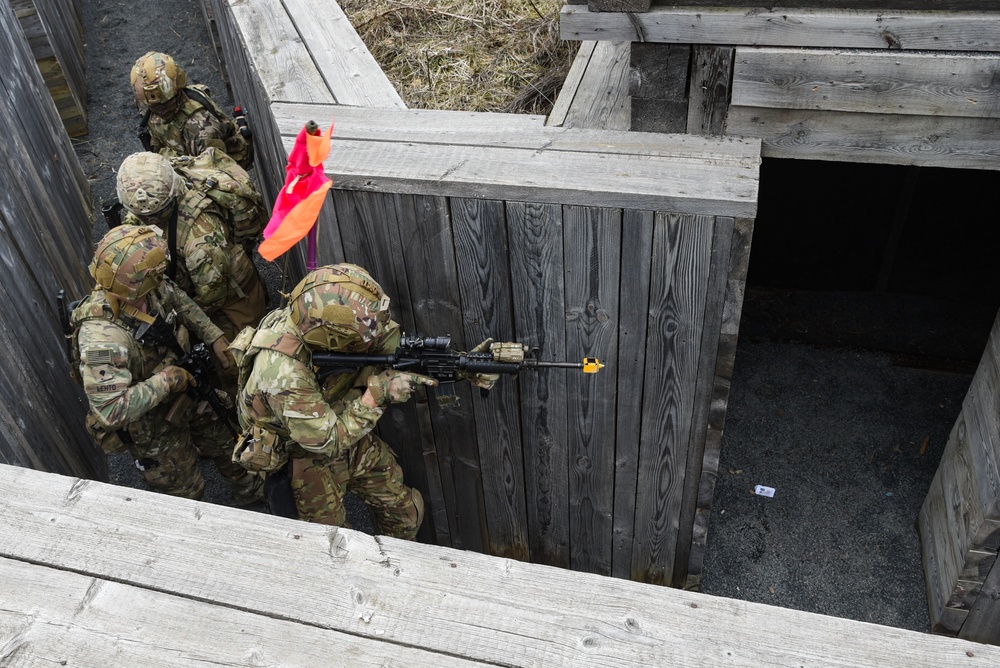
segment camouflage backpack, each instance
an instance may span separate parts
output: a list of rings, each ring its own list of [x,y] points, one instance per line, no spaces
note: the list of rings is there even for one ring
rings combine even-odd
[[[252,243],[258,239],[268,221],[268,216],[262,197],[249,174],[226,154],[214,148],[209,148],[197,156],[170,156],[170,161],[176,171],[190,183],[194,190],[204,194],[219,206],[232,230],[235,242],[239,244]]]

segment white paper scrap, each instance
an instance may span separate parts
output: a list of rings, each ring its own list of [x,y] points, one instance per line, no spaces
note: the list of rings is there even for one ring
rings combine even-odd
[[[775,489],[774,488],[761,485],[757,485],[755,488],[755,493],[758,495],[768,497],[773,497],[775,493]]]

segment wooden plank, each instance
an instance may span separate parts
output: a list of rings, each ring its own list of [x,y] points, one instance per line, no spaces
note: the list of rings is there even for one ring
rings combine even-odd
[[[1000,93],[993,84],[1000,73],[1000,58],[995,54],[900,53],[893,51],[854,51],[846,52],[811,49],[737,48],[732,86],[732,103],[736,106],[929,116],[996,118],[1000,115]]]
[[[631,111],[628,93],[630,42],[596,42],[586,70],[576,89],[564,119],[560,125],[569,128],[574,127],[626,131],[630,129]]]
[[[701,331],[700,354],[694,388],[694,408],[687,452],[687,459],[680,502],[677,542],[677,552],[674,562],[673,586],[683,587],[686,583],[692,547],[695,516],[698,504],[707,438],[716,385],[717,357],[720,351],[719,339],[724,317],[735,223],[732,218],[716,218],[713,225],[710,269],[705,293],[706,301]]]
[[[560,12],[560,37],[565,40],[594,40],[731,45],[955,51],[1000,51],[1000,14],[991,11],[951,13],[915,10],[887,11],[869,6],[853,9],[766,7],[756,3],[750,7],[726,7],[658,5],[645,13],[609,13],[591,12],[581,6],[565,5]]]
[[[665,44],[644,43],[633,45],[629,69],[631,104],[631,128],[637,131],[671,133],[683,133],[687,132],[689,66],[692,48],[690,44]]]
[[[623,214],[621,247],[629,250],[630,261],[622,263],[619,300],[618,357],[616,368],[612,371],[617,377],[616,405],[617,423],[615,437],[615,468],[612,561],[612,576],[629,579],[632,571],[632,552],[634,535],[641,427],[641,410],[644,387],[642,381],[646,364],[647,333],[653,248],[654,212],[626,209]]]
[[[326,664],[333,655],[354,665],[404,665],[422,668],[483,666],[488,664],[411,647],[359,638],[348,634],[208,603],[145,588],[0,557],[0,569],[5,585],[0,591],[0,653],[6,665],[160,666],[166,668],[188,668],[193,665],[224,665],[237,662],[252,665],[277,665],[306,668]]]
[[[567,429],[567,370],[550,369],[520,375],[518,381],[521,393],[521,427],[524,453],[526,504],[530,553],[533,562],[566,568],[570,567],[569,505],[565,502],[569,497]],[[563,240],[563,215],[561,206],[514,202],[506,204],[515,332],[518,341],[537,349],[542,360],[567,360]],[[582,357],[582,352],[573,350],[573,357]]]
[[[510,278],[504,201],[457,199],[451,200],[451,212],[463,313],[464,339],[470,347],[490,336],[497,341],[514,341]],[[489,549],[491,554],[527,560],[529,556],[523,453],[520,430],[521,421],[514,382],[501,380],[486,399],[473,402],[484,483],[484,494],[489,526]]]
[[[561,87],[551,110],[545,121],[545,126],[562,126],[564,122],[592,58],[595,48],[600,42],[592,40],[580,42],[573,61]]]
[[[421,422],[429,427],[422,439],[425,465],[433,502],[430,506],[435,513],[434,525],[437,531],[438,544],[479,551],[485,551],[486,516],[482,494],[482,478],[472,406],[472,392],[467,383],[459,383],[453,388],[461,403],[455,408],[436,400],[448,391],[444,388],[432,391],[433,398],[425,404],[419,404]],[[446,335],[458,337],[462,334],[461,301],[448,201],[444,198],[408,196],[400,199],[409,202],[406,212],[398,218],[399,230],[413,319],[413,331],[437,336]]]
[[[632,572],[633,579],[659,584],[672,582],[681,501],[692,420],[710,261],[713,218],[658,213],[655,230],[649,324],[644,385],[642,431]]]
[[[738,166],[697,161],[688,162],[612,154],[594,154],[487,147],[345,140],[334,138],[331,151],[338,158],[327,162],[326,171],[336,189],[483,198],[585,206],[606,206],[693,213],[712,212],[720,215],[755,216],[758,181],[757,165]]]
[[[81,577],[109,581],[92,587],[87,583],[68,603],[79,616],[73,629],[54,627],[51,632],[70,648],[63,657],[87,656],[86,651],[141,652],[116,640],[130,633],[121,620],[135,620],[138,633],[152,634],[160,606],[145,605],[149,597],[133,602],[142,615],[115,614],[126,602],[112,595],[110,583],[201,605],[197,614],[164,615],[164,646],[183,661],[191,649],[212,642],[229,647],[209,633],[220,619],[239,648],[227,663],[280,663],[285,654],[271,652],[283,638],[299,641],[299,653],[337,656],[329,639],[310,643],[314,632],[341,632],[375,652],[398,652],[398,662],[420,650],[460,659],[509,666],[717,666],[797,665],[908,668],[917,665],[987,667],[1000,663],[1000,647],[599,576],[365,534],[83,480],[0,465],[0,557],[56,571],[38,584],[55,587],[62,577]],[[21,625],[3,634],[6,651],[29,652],[32,635],[46,629],[25,626],[32,610],[52,609],[61,599],[26,583],[27,595],[17,597],[14,584],[0,589],[5,614],[20,615]],[[243,614],[256,616],[272,630],[258,634],[240,624]],[[86,621],[99,614],[112,626],[88,625]],[[4,583],[20,581],[4,568]],[[295,633],[284,633],[286,623],[297,625]],[[13,637],[30,642],[8,644]]]
[[[996,645],[1000,644],[1000,566],[995,564],[982,586],[979,594],[969,613],[968,619],[962,627],[959,637],[976,642]]]
[[[336,2],[317,2],[313,0],[281,0],[313,63],[323,78],[330,93],[338,104],[368,107],[388,107],[402,109],[407,108],[398,93],[355,30],[350,21]]]
[[[277,101],[335,103],[336,99],[330,91],[283,5],[277,5],[271,0],[217,0],[227,8],[226,14],[244,46],[243,54],[252,64],[252,77],[249,73],[241,80],[258,82],[268,103]],[[233,50],[226,48],[228,60],[234,56]]]
[[[1000,139],[995,130],[995,120],[952,117],[924,117],[882,114],[858,114],[804,110],[788,110],[732,106],[727,121],[726,134],[745,137],[759,137],[762,142],[761,153],[762,157],[789,158],[995,170],[1000,168]]]
[[[322,124],[335,121],[334,137],[341,139],[411,142],[431,144],[484,146],[529,149],[533,151],[562,151],[656,157],[684,160],[704,160],[721,163],[739,163],[749,166],[759,162],[759,140],[730,137],[723,139],[683,135],[672,135],[580,128],[543,127],[543,117],[514,114],[433,110],[397,110],[369,109],[310,104],[276,103],[271,106],[278,126],[288,146],[306,121],[313,119]]]
[[[692,47],[690,84],[687,121],[687,131],[694,134],[705,135],[723,135],[729,107],[735,49],[731,47],[720,47],[708,45],[695,45]]]
[[[588,0],[587,5],[589,10],[595,12],[645,12],[649,10],[651,4],[651,0]]]
[[[571,374],[567,380],[567,394],[571,397],[566,437],[569,447],[570,556],[572,569],[607,575],[611,574],[615,459],[615,401],[616,375],[611,373]],[[622,212],[618,209],[568,207],[564,208],[564,278],[566,294],[566,347],[578,357],[598,357],[611,369],[617,369],[618,322],[620,281]]]

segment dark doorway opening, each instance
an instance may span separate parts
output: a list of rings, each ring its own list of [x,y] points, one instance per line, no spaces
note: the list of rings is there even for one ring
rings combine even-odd
[[[704,592],[922,631],[930,631],[919,538],[914,524],[1000,307],[1000,279],[993,258],[1000,241],[988,198],[996,174],[982,171],[767,159],[762,163],[760,192],[740,332],[702,582]],[[774,497],[755,495],[756,484],[775,488]]]

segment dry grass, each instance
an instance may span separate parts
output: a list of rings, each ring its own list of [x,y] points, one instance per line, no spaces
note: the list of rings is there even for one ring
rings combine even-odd
[[[558,15],[563,0],[340,0],[340,4],[361,37],[409,107],[413,108],[548,114],[580,43],[559,40]]]

